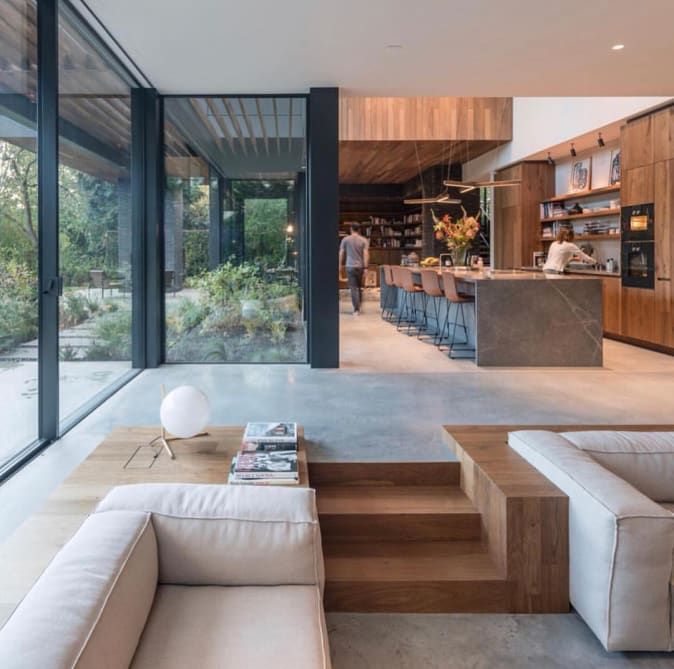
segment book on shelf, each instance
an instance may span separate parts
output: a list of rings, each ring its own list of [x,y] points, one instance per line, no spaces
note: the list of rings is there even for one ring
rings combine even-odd
[[[297,423],[291,422],[249,422],[246,427],[243,438],[243,443],[251,443],[264,442],[269,443],[273,442],[277,443],[296,444],[298,439],[297,432]]]

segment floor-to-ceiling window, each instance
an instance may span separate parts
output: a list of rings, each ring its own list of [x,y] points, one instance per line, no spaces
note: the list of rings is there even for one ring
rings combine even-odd
[[[131,178],[131,121],[130,98],[133,81],[87,26],[61,1],[59,8],[59,263],[63,286],[59,309],[60,417],[62,421],[126,374],[131,366],[132,307],[131,259],[132,247]]]
[[[38,255],[37,190],[37,138],[35,118],[35,103],[37,92],[36,6],[35,0],[13,0],[0,4],[0,324],[0,421],[3,437],[0,443],[0,466],[38,436],[37,365],[38,345],[37,261]]]
[[[165,195],[164,202],[166,359],[170,362],[305,362],[307,357],[302,277],[305,194],[302,186],[306,163],[306,118],[304,98],[283,97],[191,98],[177,97],[165,99]]]

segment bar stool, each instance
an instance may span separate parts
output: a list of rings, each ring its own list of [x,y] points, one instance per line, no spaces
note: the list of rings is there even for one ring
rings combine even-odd
[[[392,321],[394,312],[393,308],[397,302],[397,288],[394,281],[393,274],[393,268],[389,265],[382,265],[384,284],[386,288],[386,292],[383,301],[381,317],[388,322]]]
[[[403,291],[403,299],[398,311],[398,318],[396,324],[397,331],[400,331],[402,322],[407,324],[407,334],[410,335],[412,326],[418,329],[416,304],[415,295],[424,291],[421,287],[414,284],[412,272],[409,268],[396,266],[392,266],[393,278],[395,285]]]
[[[440,301],[444,296],[438,271],[434,269],[419,269],[425,298],[424,301],[424,329],[428,331],[428,305],[429,299],[432,305],[434,316],[431,317],[435,322],[435,329],[433,335],[433,343],[439,346],[440,337],[441,333],[440,328],[440,308],[439,310]],[[420,332],[419,339],[422,335]]]
[[[474,358],[475,349],[468,345],[468,333],[465,318],[464,305],[470,303],[474,303],[474,296],[466,295],[458,292],[456,280],[454,274],[445,270],[442,274],[442,282],[444,295],[448,303],[444,326],[443,327],[441,339],[444,337],[445,330],[449,336],[449,328],[451,327],[452,333],[449,339],[449,349],[448,353],[449,357],[453,359],[458,357],[469,358]],[[457,347],[456,336],[457,327],[463,329],[465,341],[460,342]],[[451,305],[455,305],[454,321],[450,323],[449,321]],[[471,355],[455,355],[455,352],[464,353],[468,353]],[[459,323],[459,315],[461,319]]]

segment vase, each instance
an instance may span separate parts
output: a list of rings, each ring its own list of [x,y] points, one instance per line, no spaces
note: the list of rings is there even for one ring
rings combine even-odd
[[[466,263],[468,250],[468,246],[464,246],[462,247],[454,247],[450,252],[453,264],[456,267],[465,267]]]

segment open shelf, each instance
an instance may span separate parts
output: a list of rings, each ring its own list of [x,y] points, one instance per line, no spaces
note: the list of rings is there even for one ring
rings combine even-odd
[[[610,193],[619,192],[621,187],[619,183],[613,185],[600,188],[557,196],[543,200],[544,203],[549,203],[562,202],[575,199],[576,200]]]
[[[619,234],[598,234],[594,235],[576,235],[573,241],[594,241],[611,240],[620,241],[621,237]],[[541,237],[539,241],[546,242],[551,242],[555,241],[555,237]]]
[[[549,217],[541,219],[541,223],[550,223],[558,221],[562,221],[579,219],[596,218],[616,216],[620,216],[620,209],[614,208],[616,209],[606,209],[594,212],[586,212],[575,214],[570,214],[559,216]]]

